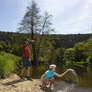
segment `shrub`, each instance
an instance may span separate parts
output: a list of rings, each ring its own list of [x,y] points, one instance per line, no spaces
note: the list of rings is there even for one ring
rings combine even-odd
[[[89,56],[87,59],[87,63],[88,63],[92,64],[92,56]]]
[[[15,68],[15,66],[16,62],[20,60],[21,58],[13,55],[9,53],[1,52],[0,55],[0,78],[5,78],[11,74]]]

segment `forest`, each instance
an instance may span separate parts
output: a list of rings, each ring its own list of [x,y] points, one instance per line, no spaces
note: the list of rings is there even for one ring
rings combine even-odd
[[[67,55],[69,54],[70,56],[70,50],[73,54],[73,51],[71,50],[75,49],[76,54],[77,54],[81,57],[77,57],[75,54],[76,57],[75,62],[77,61],[81,62],[80,61],[84,60],[83,55],[82,57],[78,54],[82,54],[80,52],[84,51],[82,50],[80,50],[80,46],[88,43],[91,38],[91,34],[72,34],[62,35],[58,35],[52,34],[44,35],[41,41],[42,42],[39,42],[39,37],[42,35],[35,34],[35,43],[34,43],[36,46],[36,50],[37,62],[40,63],[64,63],[64,58],[66,62],[67,61],[69,60],[66,59],[70,59],[66,56],[67,53]],[[31,41],[31,34],[27,33],[18,33],[4,32],[0,32],[0,52],[3,51],[7,53],[10,53],[17,56],[22,57],[22,50],[21,48],[24,43],[24,42],[26,39],[30,39]],[[31,62],[33,58],[32,57],[33,55],[32,46],[30,47],[31,49]],[[79,60],[76,59],[80,58]],[[73,61],[71,60],[73,59],[70,60],[68,61]],[[40,47],[39,46],[40,43]],[[77,51],[78,50],[80,51]]]
[[[91,65],[92,63],[92,39],[91,34],[76,34],[58,35],[53,34],[55,35],[50,34],[42,36],[43,35],[35,34],[34,37],[34,41],[36,53],[36,59],[37,57],[36,65],[48,65],[53,63],[57,65],[70,65],[68,64],[75,65],[75,64],[82,65]],[[0,35],[0,72],[0,78],[4,78],[10,75],[16,68],[17,66],[18,68],[21,63],[22,65],[22,50],[21,48],[24,43],[24,42],[26,39],[30,39],[31,41],[31,34],[27,33],[20,33],[2,32],[1,30]],[[30,46],[31,52],[31,56],[30,60],[31,60],[33,66],[35,65],[33,59],[33,50],[32,45]],[[39,41],[40,37],[42,37],[41,40],[40,39]]]

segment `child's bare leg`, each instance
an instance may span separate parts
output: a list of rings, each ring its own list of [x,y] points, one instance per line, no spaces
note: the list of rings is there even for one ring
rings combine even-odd
[[[49,83],[49,81],[45,79],[43,83],[46,85],[50,84]]]
[[[53,77],[49,79],[50,85],[51,87],[54,81],[54,77]]]

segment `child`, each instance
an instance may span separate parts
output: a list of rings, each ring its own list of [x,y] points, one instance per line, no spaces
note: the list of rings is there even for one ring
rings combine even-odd
[[[68,72],[68,68],[63,74],[58,74],[54,71],[56,71],[56,65],[52,64],[51,66],[50,64],[50,70],[48,70],[45,72],[46,73],[41,76],[42,82],[41,88],[42,87],[43,89],[44,84],[47,85],[50,83],[50,89],[53,90],[53,89],[52,85],[54,80],[54,76],[58,77],[62,77]]]

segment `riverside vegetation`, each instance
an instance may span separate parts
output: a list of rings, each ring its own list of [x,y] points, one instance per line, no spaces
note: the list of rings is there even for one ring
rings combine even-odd
[[[44,65],[48,65],[52,63],[55,63],[57,65],[69,64],[84,65],[91,65],[92,63],[92,39],[91,34],[76,34],[76,36],[74,35],[44,35],[44,39],[43,37],[38,53],[38,45],[39,47],[38,39],[36,39],[37,35],[39,37],[40,35],[35,34],[35,40],[36,50],[37,60],[37,64]],[[15,66],[17,62],[21,61],[22,52],[21,47],[22,46],[24,41],[28,38],[30,39],[30,34],[18,33],[0,32],[0,77],[3,78],[9,75],[14,70],[16,66]],[[31,48],[31,62],[33,58],[32,57],[33,56],[32,47],[29,48]],[[68,38],[70,39],[67,39]]]

